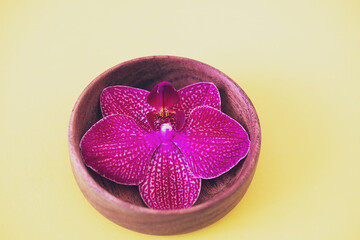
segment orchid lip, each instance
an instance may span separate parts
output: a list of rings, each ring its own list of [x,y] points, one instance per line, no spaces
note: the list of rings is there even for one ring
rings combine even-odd
[[[169,109],[174,105],[179,102],[180,99],[179,94],[172,84],[168,82],[161,82],[155,86],[149,94],[147,98],[147,103],[153,107],[160,110],[161,109]]]

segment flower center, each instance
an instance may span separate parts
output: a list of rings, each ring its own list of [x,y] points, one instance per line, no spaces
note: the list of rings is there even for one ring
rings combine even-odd
[[[183,126],[185,121],[185,114],[181,111],[174,112],[165,108],[163,108],[158,112],[156,111],[148,113],[146,116],[147,120],[151,127],[154,131],[159,131],[161,130],[161,126],[166,123],[171,125],[172,129],[176,130],[180,130]]]
[[[171,83],[167,82],[162,82],[157,84],[149,94],[147,98],[148,104],[156,109],[155,111],[147,113],[146,116],[148,122],[153,131],[161,131],[163,124],[170,124],[172,132],[173,130],[180,131],[184,125],[185,121],[185,113],[181,110],[174,109],[174,106],[180,101],[180,97],[178,93]]]

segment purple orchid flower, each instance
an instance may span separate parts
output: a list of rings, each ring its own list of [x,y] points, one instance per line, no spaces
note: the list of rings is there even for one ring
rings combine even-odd
[[[103,90],[100,99],[100,104],[103,118],[93,125],[84,135],[80,144],[82,155],[86,165],[102,176],[120,184],[131,185],[138,185],[141,196],[146,205],[155,209],[177,209],[191,207],[199,196],[201,185],[201,179],[209,179],[217,177],[228,171],[247,155],[250,143],[248,134],[239,123],[220,111],[221,104],[219,91],[213,83],[197,83],[183,88],[178,91],[168,82],[162,82],[155,86],[151,93],[145,90],[124,86],[112,86]]]

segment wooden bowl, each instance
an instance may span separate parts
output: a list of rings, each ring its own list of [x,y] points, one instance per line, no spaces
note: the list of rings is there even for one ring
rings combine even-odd
[[[159,235],[168,235],[185,233],[199,229],[215,222],[224,216],[237,205],[245,193],[253,177],[260,151],[261,135],[259,122],[257,114],[250,100],[240,87],[228,77],[219,71],[205,64],[191,59],[169,56],[155,56],[141,58],[122,63],[104,72],[89,84],[79,97],[73,109],[69,125],[69,133],[68,137],[72,170],[76,180],[81,190],[90,203],[103,215],[120,226],[143,233]],[[200,195],[196,203],[191,208],[176,210],[156,210],[146,207],[141,198],[137,186],[126,186],[117,184],[100,176],[84,165],[79,146],[80,139],[88,129],[102,117],[99,102],[101,91],[108,86],[117,85],[125,85],[150,90],[160,81],[167,81],[172,83],[176,89],[198,82],[212,82],[217,86],[220,92],[222,104],[222,111],[229,115],[244,126],[248,133],[251,141],[250,150],[246,158],[228,172],[215,179],[207,180],[202,180],[202,186]]]

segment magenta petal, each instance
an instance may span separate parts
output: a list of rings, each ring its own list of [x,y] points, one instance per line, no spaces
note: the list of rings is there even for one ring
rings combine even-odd
[[[201,185],[201,179],[193,177],[186,163],[183,155],[177,147],[172,143],[162,143],[155,152],[152,158],[149,171],[145,179],[139,187],[141,195],[144,201],[150,208],[159,209],[175,209],[186,208],[192,206],[199,196]]]
[[[100,100],[100,104],[102,113],[104,117],[115,114],[120,114],[132,117],[144,128],[148,130],[149,128],[148,122],[146,120],[146,113],[156,110],[148,104],[146,100],[149,94],[149,92],[145,90],[124,86],[112,86],[104,89],[101,95]]]
[[[178,93],[172,85],[171,83],[167,82],[161,82],[154,87],[150,93],[147,99],[147,102],[152,106],[158,109],[165,108],[170,108],[179,101],[179,95]]]
[[[123,115],[111,115],[102,119],[92,126],[84,135],[80,143],[80,147],[85,164],[99,174],[117,183],[131,185],[137,185],[144,179],[152,154],[160,143],[155,136],[147,132],[137,125],[133,118]]]
[[[240,124],[225,114],[218,110],[207,106],[196,107],[191,113],[184,130],[180,132],[174,137],[173,141],[180,149],[188,161],[189,167],[195,177],[200,177],[206,179],[214,178],[226,172],[236,165],[239,161],[247,155],[250,143],[247,132]]]
[[[210,106],[220,110],[221,108],[221,101],[219,92],[217,88],[213,83],[205,82],[197,83],[185,87],[179,90],[178,91],[180,98],[180,102],[175,105],[171,108],[175,111],[181,110],[185,112],[186,118],[194,108],[200,106]]]

